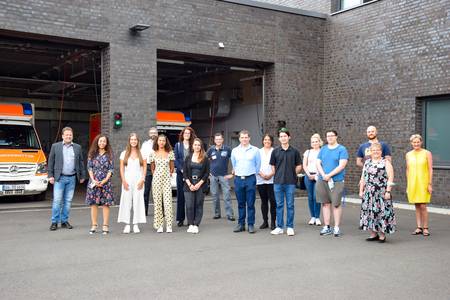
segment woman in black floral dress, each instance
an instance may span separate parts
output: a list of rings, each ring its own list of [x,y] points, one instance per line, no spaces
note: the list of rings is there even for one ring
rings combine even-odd
[[[103,210],[103,222],[102,233],[105,234],[109,233],[109,223],[110,207],[113,203],[114,199],[110,180],[114,170],[114,165],[112,151],[108,138],[104,135],[98,135],[93,141],[89,151],[87,167],[88,165],[89,180],[87,189],[86,202],[91,208],[91,219],[92,223],[89,233],[92,234],[96,232],[98,227],[97,222],[98,206],[102,206]]]
[[[360,190],[359,194],[362,199],[360,218],[360,228],[369,231],[371,235],[365,240],[384,242],[386,241],[386,235],[395,232],[396,223],[391,196],[391,192],[394,177],[393,168],[390,162],[381,157],[382,151],[381,143],[374,143],[370,146],[371,158],[365,162],[360,182]]]

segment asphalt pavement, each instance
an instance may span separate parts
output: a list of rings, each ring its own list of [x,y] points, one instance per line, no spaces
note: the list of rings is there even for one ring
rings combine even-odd
[[[106,236],[99,234],[89,235],[90,220],[89,209],[81,205],[72,209],[70,220],[75,229],[59,229],[53,233],[48,230],[50,210],[44,206],[0,210],[0,299],[224,299],[450,299],[450,220],[448,215],[430,214],[430,237],[413,236],[409,233],[415,228],[414,211],[396,209],[398,231],[383,244],[364,241],[368,233],[358,230],[359,205],[349,203],[345,205],[341,237],[319,236],[320,227],[306,225],[308,219],[306,199],[300,198],[296,200],[295,236],[271,236],[268,230],[259,230],[253,235],[246,232],[232,233],[235,223],[223,219],[213,220],[211,201],[205,202],[205,211],[199,235],[186,233],[186,227],[174,227],[174,233],[157,234],[151,227],[152,215],[148,219],[149,223],[142,225],[140,234],[122,234],[122,225],[116,223],[118,207],[112,208],[111,233]],[[257,201],[257,225],[261,224],[260,205]]]

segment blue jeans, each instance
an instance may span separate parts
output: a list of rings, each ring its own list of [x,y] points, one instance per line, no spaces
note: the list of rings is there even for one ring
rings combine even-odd
[[[214,214],[216,216],[221,216],[221,210],[219,192],[219,185],[222,190],[226,213],[227,217],[234,217],[233,208],[232,210],[230,191],[230,186],[228,180],[223,177],[225,176],[216,176],[210,175],[210,190],[213,198]]]
[[[73,198],[76,182],[77,176],[68,176],[60,175],[59,181],[55,181],[53,191],[53,197],[52,212],[51,223],[63,223],[68,221],[70,212],[71,204]]]
[[[311,217],[318,218],[320,218],[320,214],[321,204],[316,202],[316,198],[315,187],[316,181],[314,180],[310,180],[305,174],[305,183],[308,194],[308,204],[310,212]]]
[[[236,197],[237,197],[239,216],[238,223],[243,226],[245,223],[246,216],[246,212],[248,213],[248,217],[247,222],[249,226],[253,226],[255,222],[255,209],[256,185],[256,175],[252,175],[242,179],[237,175],[234,180]]]
[[[274,184],[274,191],[276,202],[276,206],[277,214],[276,219],[277,223],[277,227],[284,229],[284,203],[286,198],[287,216],[287,220],[286,227],[290,228],[294,228],[294,217],[295,211],[294,206],[294,202],[295,184]]]

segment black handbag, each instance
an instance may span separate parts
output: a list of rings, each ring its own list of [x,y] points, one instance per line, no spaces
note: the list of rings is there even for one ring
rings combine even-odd
[[[296,187],[301,190],[306,190],[305,177],[306,175],[301,174],[301,176],[297,176],[297,178]]]
[[[301,176],[297,176],[297,178],[296,187],[301,190],[306,190],[305,177],[308,175],[304,174],[299,175]],[[307,160],[309,157],[309,152],[311,151],[308,151]]]

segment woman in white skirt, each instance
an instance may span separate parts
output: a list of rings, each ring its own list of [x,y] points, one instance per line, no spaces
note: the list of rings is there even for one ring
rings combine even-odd
[[[126,224],[122,233],[130,233],[131,209],[133,209],[133,233],[139,233],[140,231],[138,225],[140,223],[146,223],[144,200],[144,185],[146,173],[146,161],[142,156],[140,149],[140,142],[136,133],[131,133],[129,136],[128,143],[125,151],[122,152],[120,156],[120,172],[122,183],[122,189],[118,217],[118,221]]]

